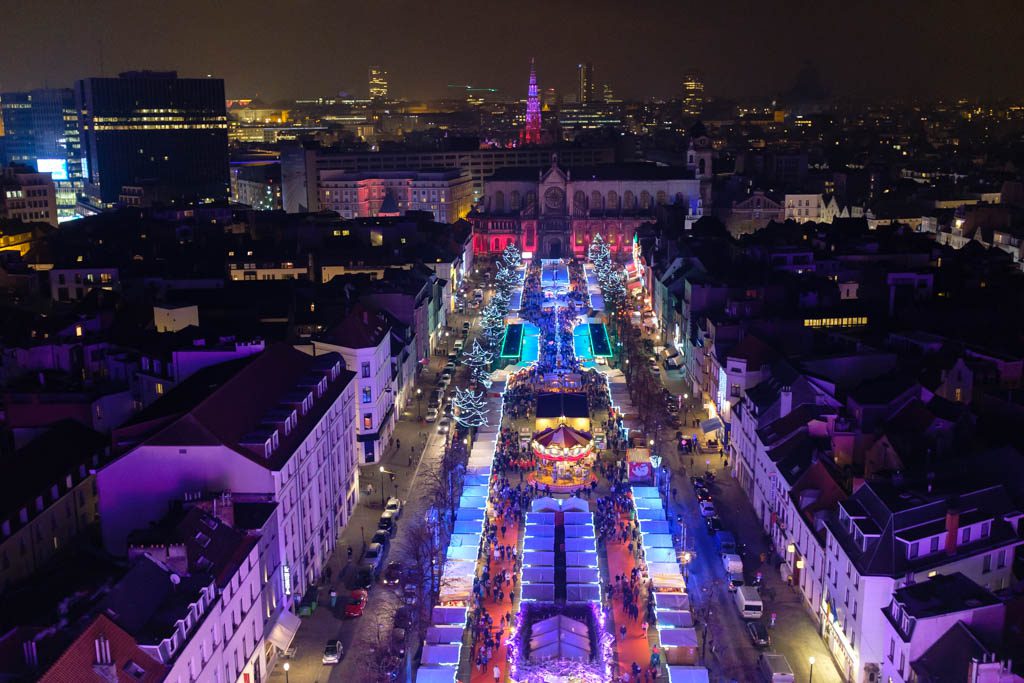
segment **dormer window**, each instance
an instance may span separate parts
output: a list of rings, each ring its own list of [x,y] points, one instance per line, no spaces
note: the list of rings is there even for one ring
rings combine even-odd
[[[317,386],[317,393],[318,397],[322,397],[326,393],[328,381],[326,377],[325,377],[320,380]]]
[[[991,521],[984,521],[981,526],[981,538],[989,538],[991,531]]]
[[[301,406],[303,415],[307,414],[311,411],[313,404],[313,395],[311,391],[303,400]]]
[[[908,548],[907,557],[910,559],[914,559],[918,557],[919,553],[919,542],[914,542],[909,544]]]

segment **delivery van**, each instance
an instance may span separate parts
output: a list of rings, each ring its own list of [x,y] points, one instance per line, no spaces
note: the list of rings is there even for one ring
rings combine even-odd
[[[758,663],[758,668],[764,679],[770,683],[795,683],[795,677],[793,672],[785,657],[781,654],[771,653],[763,653],[759,656]]]
[[[745,586],[739,586],[734,595],[735,602],[740,614],[743,619],[758,619],[762,617],[763,613],[763,603],[757,590],[753,587],[744,585]]]
[[[722,563],[726,573],[729,574],[743,574],[743,566],[741,557],[736,554],[729,554],[727,553],[722,555]]]

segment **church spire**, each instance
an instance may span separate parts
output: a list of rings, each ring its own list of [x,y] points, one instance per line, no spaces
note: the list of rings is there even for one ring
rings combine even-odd
[[[531,63],[528,90],[526,115],[525,126],[521,133],[521,143],[526,144],[539,144],[541,140],[541,113],[534,58],[531,58]]]

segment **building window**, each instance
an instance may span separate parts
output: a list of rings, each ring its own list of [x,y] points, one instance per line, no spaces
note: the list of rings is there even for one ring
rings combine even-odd
[[[971,531],[970,527],[966,527],[968,528],[964,528],[962,536],[962,543],[965,544],[969,543],[971,538]]]
[[[371,371],[369,362],[363,362],[361,365],[361,374],[363,378],[367,378],[371,377]]]
[[[1004,568],[1006,564],[1006,549],[1002,549],[998,552],[997,559],[997,568]]]
[[[363,418],[363,428],[368,430],[373,428],[373,417],[372,413],[364,413]]]
[[[992,566],[992,558],[991,554],[987,554],[983,557],[983,561],[982,574],[991,572]]]
[[[957,403],[962,401],[962,389],[957,387],[954,391],[954,399]]]
[[[939,537],[935,536],[930,541],[930,552],[933,553],[937,552],[939,548]]]
[[[981,538],[987,538],[990,536],[991,524],[990,520],[982,523],[981,530]]]
[[[909,544],[908,551],[908,558],[911,559],[918,557],[919,551],[919,544],[916,542]]]
[[[895,642],[893,638],[890,638],[888,658],[890,662],[894,662],[895,646]]]
[[[158,396],[164,394],[164,387],[163,383],[159,382],[158,381],[155,385],[155,392]]]
[[[367,404],[372,402],[372,391],[370,387],[362,387],[362,403]]]

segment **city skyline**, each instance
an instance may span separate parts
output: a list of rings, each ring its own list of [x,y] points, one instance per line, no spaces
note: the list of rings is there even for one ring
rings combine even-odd
[[[566,3],[553,7],[527,0],[515,10],[521,21],[495,21],[509,8],[489,3],[468,8],[447,0],[422,8],[412,5],[398,12],[375,6],[332,7],[309,0],[302,11],[281,15],[273,9],[230,1],[198,11],[181,2],[143,10],[124,2],[107,2],[89,9],[61,1],[52,13],[19,13],[6,18],[0,37],[8,48],[0,61],[0,90],[11,91],[42,87],[68,87],[78,79],[136,69],[174,69],[187,76],[211,75],[225,79],[228,97],[259,97],[268,100],[329,95],[344,92],[365,96],[367,66],[378,63],[388,70],[394,97],[429,100],[446,96],[449,82],[498,88],[504,97],[523,97],[525,64],[536,58],[540,86],[573,93],[579,62],[593,62],[598,83],[608,83],[625,98],[678,98],[686,69],[695,68],[704,75],[709,96],[770,96],[786,91],[805,62],[816,66],[828,91],[836,97],[915,96],[966,96],[999,97],[1014,94],[1024,82],[1024,66],[1005,59],[1005,48],[1024,39],[1022,23],[1012,21],[1012,5],[997,1],[965,18],[954,3],[905,2],[890,8],[846,10],[837,3],[824,3],[784,13],[772,6],[744,2],[706,7],[654,1],[623,14],[616,4],[601,0],[582,9]],[[48,18],[57,15],[68,20],[56,28]],[[575,24],[586,25],[587,31],[565,31]],[[188,35],[189,51],[182,51],[182,37]]]

